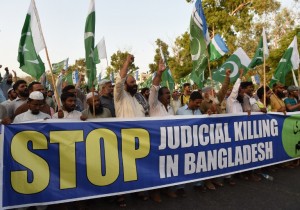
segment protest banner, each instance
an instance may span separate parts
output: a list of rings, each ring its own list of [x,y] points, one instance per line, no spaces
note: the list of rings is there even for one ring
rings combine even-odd
[[[171,116],[167,118],[109,119],[102,119],[98,122],[77,122],[48,120],[42,123],[35,123],[13,124],[5,126],[2,144],[1,185],[2,208],[6,209],[24,206],[42,205],[94,198],[158,188],[197,181],[259,168],[291,160],[300,156],[300,115],[296,113],[292,115],[270,114],[256,114],[252,113],[250,117],[246,114],[236,115]]]

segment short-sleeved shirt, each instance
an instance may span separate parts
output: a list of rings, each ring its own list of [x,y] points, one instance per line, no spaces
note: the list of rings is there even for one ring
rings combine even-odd
[[[294,98],[286,98],[284,101],[285,105],[289,105],[288,104],[293,106],[297,104],[297,100]],[[300,111],[300,108],[296,108],[292,110],[286,110],[290,112]]]
[[[184,105],[186,106],[181,107],[177,110],[176,115],[202,115],[201,111],[199,110],[201,109],[192,110],[188,108],[188,105]]]

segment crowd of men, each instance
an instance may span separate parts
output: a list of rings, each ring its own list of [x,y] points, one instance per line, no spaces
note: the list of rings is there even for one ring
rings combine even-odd
[[[192,86],[188,83],[183,84],[182,91],[176,90],[170,90],[166,87],[160,87],[162,75],[166,68],[162,60],[159,63],[157,72],[152,82],[152,86],[138,91],[138,86],[134,77],[128,73],[128,68],[134,61],[134,57],[129,54],[116,79],[115,84],[111,80],[104,79],[99,82],[98,92],[94,90],[86,94],[81,90],[79,85],[66,85],[62,88],[62,92],[59,99],[55,100],[53,90],[46,90],[44,86],[39,82],[33,82],[29,84],[24,80],[16,78],[16,74],[13,70],[13,76],[6,66],[4,75],[1,77],[0,90],[0,119],[2,119],[2,124],[19,123],[39,120],[41,121],[52,118],[57,119],[64,119],[83,120],[114,117],[121,118],[148,117],[165,117],[173,115],[191,115],[237,113],[247,112],[249,115],[252,112],[289,112],[300,111],[299,93],[299,89],[294,86],[285,87],[284,85],[277,83],[272,88],[266,87],[259,87],[255,92],[253,82],[243,81],[243,70],[241,69],[239,73],[240,76],[231,89],[230,87],[230,70],[226,70],[226,76],[221,88],[217,93],[212,87],[208,86],[201,89],[191,90]],[[165,193],[170,197],[174,198],[187,196],[183,185],[160,190],[153,190],[149,192],[141,192],[136,195],[143,200],[148,200],[149,197],[156,202],[162,202],[161,193]],[[194,183],[194,190],[199,191],[214,190],[222,186],[226,183],[230,185],[235,185],[235,181],[230,175],[221,179],[215,179]],[[244,178],[255,181],[260,181],[261,177],[254,171],[240,175]],[[126,203],[125,196],[121,195],[116,197],[116,201],[120,207],[125,207]],[[84,209],[84,202],[78,202],[79,209]],[[295,163],[288,163],[283,167],[295,167]],[[40,210],[47,207],[36,207]]]

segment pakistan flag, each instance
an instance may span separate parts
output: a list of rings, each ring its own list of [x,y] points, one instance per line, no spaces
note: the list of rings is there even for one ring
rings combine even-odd
[[[40,25],[39,24],[39,19],[37,10],[34,1],[32,0],[22,29],[21,39],[20,40],[18,54],[18,61],[20,64],[20,68],[25,72],[38,80],[42,75],[45,71],[45,67],[38,53],[45,48],[45,45]]]
[[[238,48],[226,61],[218,70],[213,73],[213,80],[218,81],[222,83],[224,81],[226,74],[225,75],[226,69],[230,69],[231,71],[230,78],[230,82],[235,82],[239,76],[239,69],[243,69],[244,70],[244,74],[247,72],[248,68],[247,68],[251,61],[249,57],[247,55],[242,48]]]
[[[84,37],[85,51],[86,65],[88,81],[88,85],[90,88],[94,86],[94,83],[96,79],[96,65],[94,59],[94,44],[95,24],[95,4],[94,0],[91,0],[90,3],[88,14],[86,19]]]
[[[279,83],[285,84],[285,78],[287,74],[288,73],[292,70],[295,70],[299,68],[299,61],[300,61],[299,57],[299,53],[297,45],[297,37],[295,36],[292,42],[289,46],[287,50],[286,50],[277,67],[271,81],[270,82],[269,86],[271,87],[277,82],[281,82]]]

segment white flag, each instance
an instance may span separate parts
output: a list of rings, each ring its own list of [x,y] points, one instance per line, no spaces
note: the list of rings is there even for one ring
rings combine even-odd
[[[100,60],[103,59],[107,59],[107,57],[106,48],[104,36],[99,42],[95,48],[94,53],[94,61],[96,64],[100,63]]]

